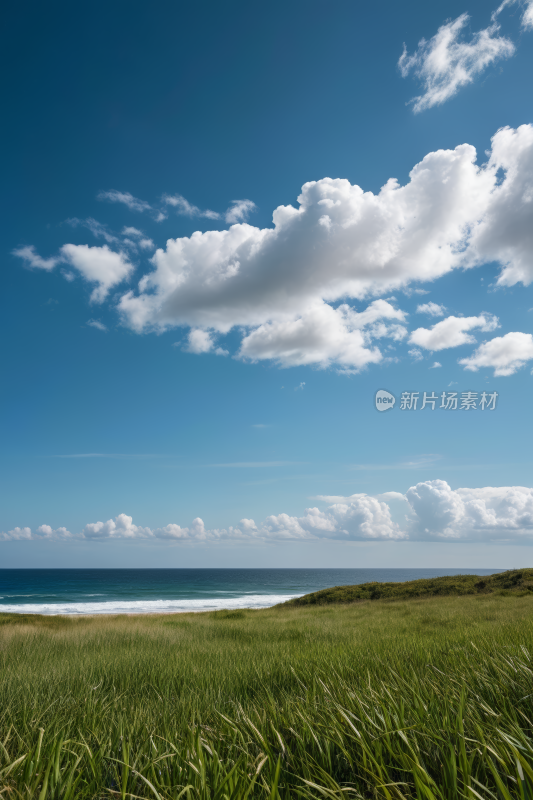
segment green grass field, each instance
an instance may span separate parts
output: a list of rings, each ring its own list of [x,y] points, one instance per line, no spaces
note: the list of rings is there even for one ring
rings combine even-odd
[[[513,594],[480,594],[419,599],[362,601],[347,605],[282,606],[272,609],[158,616],[71,618],[0,615],[0,796],[18,798],[144,797],[149,798],[381,798],[533,800],[533,595],[526,590]]]

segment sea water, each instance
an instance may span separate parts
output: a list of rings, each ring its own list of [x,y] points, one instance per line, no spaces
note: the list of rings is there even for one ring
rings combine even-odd
[[[396,582],[450,575],[467,574],[488,575],[502,570],[490,569],[376,569],[24,569],[0,570],[0,612],[51,614],[101,614],[182,612],[248,608],[255,609],[265,608],[311,592],[334,586],[359,584],[372,581]]]

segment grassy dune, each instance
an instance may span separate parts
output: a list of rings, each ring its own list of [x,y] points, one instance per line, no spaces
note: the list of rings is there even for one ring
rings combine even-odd
[[[68,800],[81,797],[212,798],[416,798],[430,800],[533,798],[533,596],[526,589],[516,594],[487,593],[419,599],[366,601],[343,605],[283,606],[266,610],[152,616],[73,618],[0,615],[0,797]]]
[[[526,594],[533,591],[533,569],[512,570],[483,577],[468,574],[402,582],[391,582],[387,583],[373,582],[352,586],[341,586],[324,589],[287,602],[294,606],[337,603],[351,603],[363,600],[390,599],[407,599],[417,597],[446,596],[456,596],[497,593],[502,594]]]

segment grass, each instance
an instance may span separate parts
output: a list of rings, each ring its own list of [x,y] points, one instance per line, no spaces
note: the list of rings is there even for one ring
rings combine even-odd
[[[77,798],[240,798],[365,798],[443,800],[466,798],[533,800],[533,595],[525,590],[516,594],[481,593],[476,595],[369,601],[340,605],[283,606],[265,610],[150,616],[77,618],[0,615],[0,797],[62,800]]]
[[[371,582],[354,586],[338,586],[319,591],[288,601],[289,605],[298,606],[314,604],[318,605],[334,603],[351,603],[363,600],[390,599],[405,599],[417,597],[444,596],[457,596],[498,593],[503,594],[521,594],[533,592],[533,569],[522,569],[498,573],[481,578],[475,575],[459,575],[417,580],[398,583],[392,582],[387,583]]]

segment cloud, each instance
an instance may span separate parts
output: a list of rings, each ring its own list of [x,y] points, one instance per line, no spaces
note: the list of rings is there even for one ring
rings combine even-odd
[[[455,95],[461,87],[470,83],[490,65],[498,60],[512,56],[515,51],[515,46],[509,39],[497,36],[500,26],[496,23],[474,34],[470,42],[461,41],[461,33],[470,19],[467,13],[463,13],[458,18],[443,25],[429,41],[422,39],[419,43],[417,51],[409,56],[405,47],[398,63],[402,76],[406,77],[411,71],[420,79],[425,92],[411,101],[415,114],[443,103]]]
[[[521,20],[521,26],[526,30],[533,28],[533,0],[508,0],[503,0],[499,7],[493,13],[491,16],[493,22],[505,8],[509,6],[514,5],[519,1],[522,6],[526,5]]]
[[[409,349],[408,354],[416,361],[418,361],[423,360],[424,356],[422,352],[417,348],[411,348],[413,349]]]
[[[97,199],[102,201],[106,200],[113,203],[118,203],[126,205],[131,210],[141,213],[153,210],[151,205],[145,201],[137,198],[128,192],[122,192],[114,190],[100,192],[97,196]]]
[[[81,534],[83,538],[92,539],[127,538],[125,539],[142,538],[149,538],[153,535],[150,529],[137,526],[133,524],[132,517],[125,514],[120,514],[113,520],[111,519],[106,522],[102,522],[90,523],[86,525]]]
[[[499,324],[498,318],[489,314],[485,314],[477,317],[459,317],[451,316],[435,324],[431,329],[419,328],[410,334],[409,342],[423,348],[433,351],[437,351],[475,342],[475,338],[467,332],[474,329],[479,329],[486,332],[494,330]]]
[[[421,482],[406,492],[406,499],[413,513],[408,522],[409,538],[446,540],[450,541],[467,540],[471,541],[510,540],[518,540],[533,536],[533,489],[524,487],[487,487],[476,489],[459,489],[455,491],[443,480]]]
[[[210,333],[209,332],[197,329],[192,329],[188,335],[188,343],[186,347],[186,351],[197,354],[207,353],[213,350],[214,344]]]
[[[183,349],[187,352],[198,354],[213,352],[215,355],[224,356],[230,355],[228,351],[216,345],[212,334],[206,331],[199,329],[192,329],[189,333],[187,339],[187,344]],[[180,345],[178,341],[175,345]]]
[[[533,29],[533,0],[529,0],[526,6],[521,22],[523,28],[527,30]]]
[[[494,136],[492,149],[486,170],[496,176],[499,169],[505,173],[504,180],[494,185],[485,212],[473,229],[467,253],[466,265],[475,265],[495,261],[504,266],[497,280],[497,286],[512,286],[518,283],[529,285],[533,280],[533,126],[527,125],[517,129],[503,128]]]
[[[204,331],[210,339],[236,328],[241,336],[240,357],[254,361],[269,359],[282,365],[309,364],[319,367],[337,364],[346,371],[363,369],[366,364],[384,361],[378,341],[386,336],[397,342],[407,335],[402,320],[383,317],[365,325],[353,323],[356,316],[366,313],[359,304],[365,301],[369,314],[375,311],[372,299],[397,289],[413,293],[412,285],[431,282],[453,270],[497,261],[501,270],[496,283],[502,286],[533,282],[533,126],[524,125],[514,131],[506,127],[495,134],[487,163],[477,166],[475,149],[468,144],[428,154],[411,172],[406,186],[391,178],[376,195],[344,180],[327,178],[304,184],[296,206],[280,206],[273,213],[273,227],[260,229],[242,221],[224,230],[197,231],[190,236],[170,240],[151,257],[151,267],[135,288],[123,293],[117,307],[123,324],[137,332],[162,331],[178,327]],[[123,254],[108,250],[116,260],[110,284],[101,286],[100,298],[133,269]],[[82,273],[87,278],[91,259],[103,258],[102,248],[86,248]],[[56,261],[43,260],[31,249],[36,264],[51,269]]]
[[[236,462],[216,463],[208,466],[222,468],[242,468],[247,469],[280,467],[300,465],[308,462],[275,461],[263,461],[261,462]]]
[[[43,260],[36,252],[33,246],[22,247],[12,252],[21,258],[31,267],[50,270],[60,263],[67,263],[77,269],[88,282],[97,284],[91,295],[91,302],[101,303],[106,297],[110,289],[131,275],[133,267],[124,253],[110,250],[107,245],[97,246],[66,244],[61,247],[59,256]],[[65,278],[70,281],[74,279],[74,274],[63,271]]]
[[[209,210],[202,210],[185,199],[182,195],[177,194],[175,195],[164,195],[162,200],[165,204],[170,205],[176,208],[178,214],[191,217],[203,217],[214,220],[219,219],[221,215],[219,213]]]
[[[227,529],[215,529],[207,530],[201,518],[196,518],[190,527],[182,527],[176,524],[169,524],[161,528],[151,529],[134,525],[131,517],[121,514],[113,520],[87,524],[79,536],[89,539],[144,539],[148,538],[199,541],[209,541],[225,539],[286,540],[303,540],[326,538],[346,540],[357,539],[401,539],[406,537],[392,521],[387,504],[375,498],[364,495],[354,495],[345,502],[334,504],[325,512],[315,508],[308,508],[300,518],[283,513],[269,516],[259,526],[251,519],[242,519],[238,526],[231,526]]]
[[[229,207],[223,215],[217,212],[208,209],[204,210],[192,204],[180,194],[173,195],[163,195],[162,202],[175,208],[178,214],[191,217],[201,217],[216,220],[223,216],[226,223],[233,224],[244,221],[248,218],[249,214],[256,210],[256,205],[252,201],[247,199],[232,201]]]
[[[32,533],[31,528],[27,527],[19,528],[21,527],[17,527],[7,532],[0,532],[0,540],[3,541],[29,540],[32,539]]]
[[[199,516],[186,528],[174,522],[154,529],[134,524],[131,516],[120,514],[114,519],[87,524],[80,533],[74,536],[65,528],[52,529],[49,525],[41,525],[33,534],[30,528],[16,528],[0,535],[0,540],[47,540],[83,539],[96,541],[115,540],[164,540],[178,542],[212,542],[226,540],[255,541],[310,541],[324,539],[343,541],[399,541],[416,540],[450,542],[514,542],[533,543],[533,488],[519,486],[503,487],[461,488],[454,490],[444,480],[428,480],[412,485],[405,494],[393,491],[374,496],[359,494],[316,498],[329,504],[324,510],[314,507],[307,508],[300,517],[284,513],[272,514],[258,525],[253,519],[243,518],[238,525],[220,529],[208,529]],[[393,520],[390,503],[394,506],[398,521]]]
[[[431,369],[435,368],[439,368],[443,366],[442,365],[440,362],[437,361],[436,360],[430,368]]]
[[[64,527],[60,527],[54,530],[51,526],[45,524],[39,526],[33,534],[30,527],[21,528],[17,527],[7,532],[0,532],[0,541],[19,541],[42,540],[63,540],[72,538],[72,534]]]
[[[446,311],[446,307],[443,305],[437,304],[433,302],[429,302],[427,303],[418,305],[416,311],[418,313],[428,314],[428,315],[437,317],[439,316],[443,316]]]
[[[91,320],[88,320],[87,325],[95,328],[101,331],[106,332],[107,332],[108,328],[105,324],[98,320],[93,319],[89,319]]]
[[[253,201],[246,199],[242,200],[238,200],[232,201],[232,203],[225,213],[224,217],[226,222],[229,224],[233,224],[244,221],[248,218],[249,214],[255,211],[257,207]]]
[[[38,255],[33,245],[18,248],[13,250],[12,254],[20,258],[30,267],[50,271],[61,261],[61,257],[52,257],[45,259]]]
[[[131,226],[124,226],[121,233],[124,236],[123,243],[128,245],[136,249],[138,245],[142,249],[154,249],[155,245],[152,239],[145,236],[145,234],[140,230]]]
[[[481,345],[472,356],[459,360],[466,370],[477,371],[482,367],[489,367],[494,368],[494,376],[507,376],[511,375],[524,366],[527,361],[533,359],[533,334],[519,332],[511,332],[501,337],[497,337]]]
[[[97,284],[91,295],[91,302],[101,303],[106,297],[110,289],[124,280],[131,274],[133,267],[124,253],[111,251],[106,244],[101,247],[91,247],[83,245],[64,244],[61,249],[62,259],[77,269],[88,282]]]
[[[381,319],[404,320],[405,314],[383,300],[376,300],[364,312],[358,313],[345,304],[336,309],[325,303],[318,304],[295,320],[280,321],[263,324],[243,339],[239,353],[240,357],[254,361],[265,359],[275,360],[280,366],[285,367],[313,364],[324,367],[334,363],[359,370],[371,363],[378,363],[383,358],[379,350],[367,346],[371,333],[371,325]],[[395,337],[398,332],[398,326],[374,328],[379,336],[391,335]]]
[[[61,527],[54,529],[50,526],[45,524],[40,526],[36,529],[35,538],[54,539],[64,539],[72,537],[72,535],[65,527]]]
[[[108,244],[113,244],[119,241],[118,237],[111,233],[109,231],[107,226],[99,222],[93,218],[82,219],[74,218],[66,219],[66,223],[75,228],[79,226],[87,228],[97,238],[104,238]]]
[[[525,222],[531,206],[514,177],[518,172],[527,177],[533,166],[533,127],[524,126],[516,131],[500,130],[493,139],[493,155],[485,167],[475,165],[475,149],[464,144],[453,150],[430,153],[412,170],[409,183],[402,187],[391,178],[376,196],[342,179],[324,179],[304,185],[298,207],[281,206],[273,213],[274,228],[259,229],[244,223],[232,225],[229,230],[197,232],[190,237],[169,240],[165,249],[158,249],[152,259],[154,270],[141,279],[137,296],[132,290],[123,296],[118,307],[126,325],[140,332],[184,325],[226,332],[235,326],[255,328],[268,323],[296,321],[311,308],[343,298],[361,299],[369,295],[385,293],[413,282],[432,281],[455,268],[494,260],[494,254],[479,232],[487,215],[500,224],[502,236],[508,235],[514,249],[506,253],[504,272],[528,249],[530,234]],[[513,222],[499,198],[503,195],[523,212],[524,224],[508,233],[505,226]],[[506,174],[501,182],[497,174],[503,157]],[[514,133],[521,146],[514,149],[508,140]],[[533,192],[533,174],[529,185]]]

